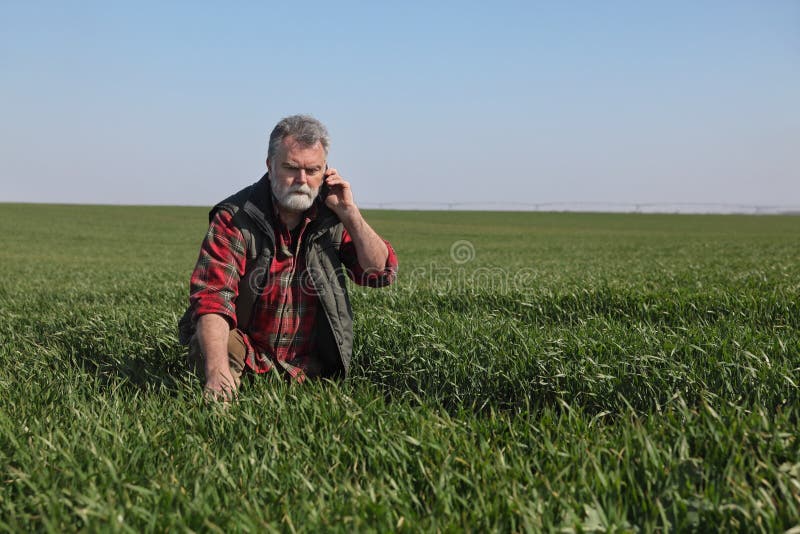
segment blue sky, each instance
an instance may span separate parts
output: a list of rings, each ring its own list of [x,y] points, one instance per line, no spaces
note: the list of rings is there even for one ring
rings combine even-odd
[[[454,202],[710,202],[800,206],[800,1],[728,1],[693,2],[402,2],[203,3],[199,2],[0,2],[0,103],[0,201],[209,205],[262,175],[268,133],[281,116],[310,112],[328,125],[333,139],[330,161],[353,184],[356,200],[364,204],[405,201]]]

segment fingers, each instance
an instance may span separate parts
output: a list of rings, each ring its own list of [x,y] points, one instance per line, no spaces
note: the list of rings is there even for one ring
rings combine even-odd
[[[237,399],[237,395],[235,391],[225,390],[222,391],[206,389],[203,390],[203,395],[202,395],[204,403],[208,406],[217,406],[228,407]]]
[[[354,206],[353,195],[352,195],[350,183],[344,180],[338,173],[337,169],[333,168],[328,168],[325,173],[324,181],[331,189],[331,193],[325,198],[325,204],[341,217],[344,212],[349,210]]]
[[[349,182],[345,181],[342,177],[337,174],[329,176],[325,178],[325,182],[328,186],[335,187],[339,187],[343,189],[348,189],[350,186]]]
[[[203,388],[203,397],[206,401],[213,402],[218,401],[229,402],[235,399],[236,395],[236,390],[232,388],[228,388],[214,389],[207,386]]]
[[[326,181],[327,185],[331,187],[340,187],[343,189],[347,189],[351,186],[349,183],[339,177],[340,178],[328,178]]]
[[[332,186],[336,185],[349,186],[349,183],[344,180],[338,173],[337,169],[333,168],[328,168],[325,172],[324,176],[324,180],[328,185]]]
[[[215,376],[205,384],[203,391],[203,397],[206,402],[211,403],[218,402],[229,403],[236,398],[239,381],[231,376],[227,377],[223,377]]]

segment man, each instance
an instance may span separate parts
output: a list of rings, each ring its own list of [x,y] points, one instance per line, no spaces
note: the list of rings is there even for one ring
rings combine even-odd
[[[353,343],[352,312],[346,289],[346,275],[359,284],[378,288],[393,283],[397,269],[397,258],[390,244],[378,236],[364,219],[354,201],[350,185],[335,169],[326,167],[329,141],[327,129],[315,118],[297,114],[280,120],[270,135],[266,174],[257,182],[216,205],[209,214],[210,225],[190,282],[190,306],[182,321],[182,339],[189,344],[189,359],[205,376],[205,393],[212,398],[230,399],[240,385],[242,373],[262,374],[272,370],[300,383],[308,378],[346,376],[349,367]]]

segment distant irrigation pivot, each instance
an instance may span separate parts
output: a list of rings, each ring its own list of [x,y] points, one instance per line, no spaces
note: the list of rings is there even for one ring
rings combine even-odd
[[[772,205],[698,202],[643,202],[637,203],[625,202],[579,201],[545,202],[489,201],[446,202],[426,201],[390,201],[388,202],[362,202],[362,207],[369,209],[408,210],[462,210],[485,211],[537,211],[582,212],[649,213],[691,213],[698,214],[705,213],[728,214],[775,214],[800,215],[800,205]]]

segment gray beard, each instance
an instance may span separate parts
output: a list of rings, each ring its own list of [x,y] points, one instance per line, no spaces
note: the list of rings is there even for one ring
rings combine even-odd
[[[285,187],[280,184],[276,181],[271,181],[271,189],[280,207],[294,211],[305,211],[311,207],[318,193],[318,188],[314,189],[306,184],[300,185],[292,185]]]

